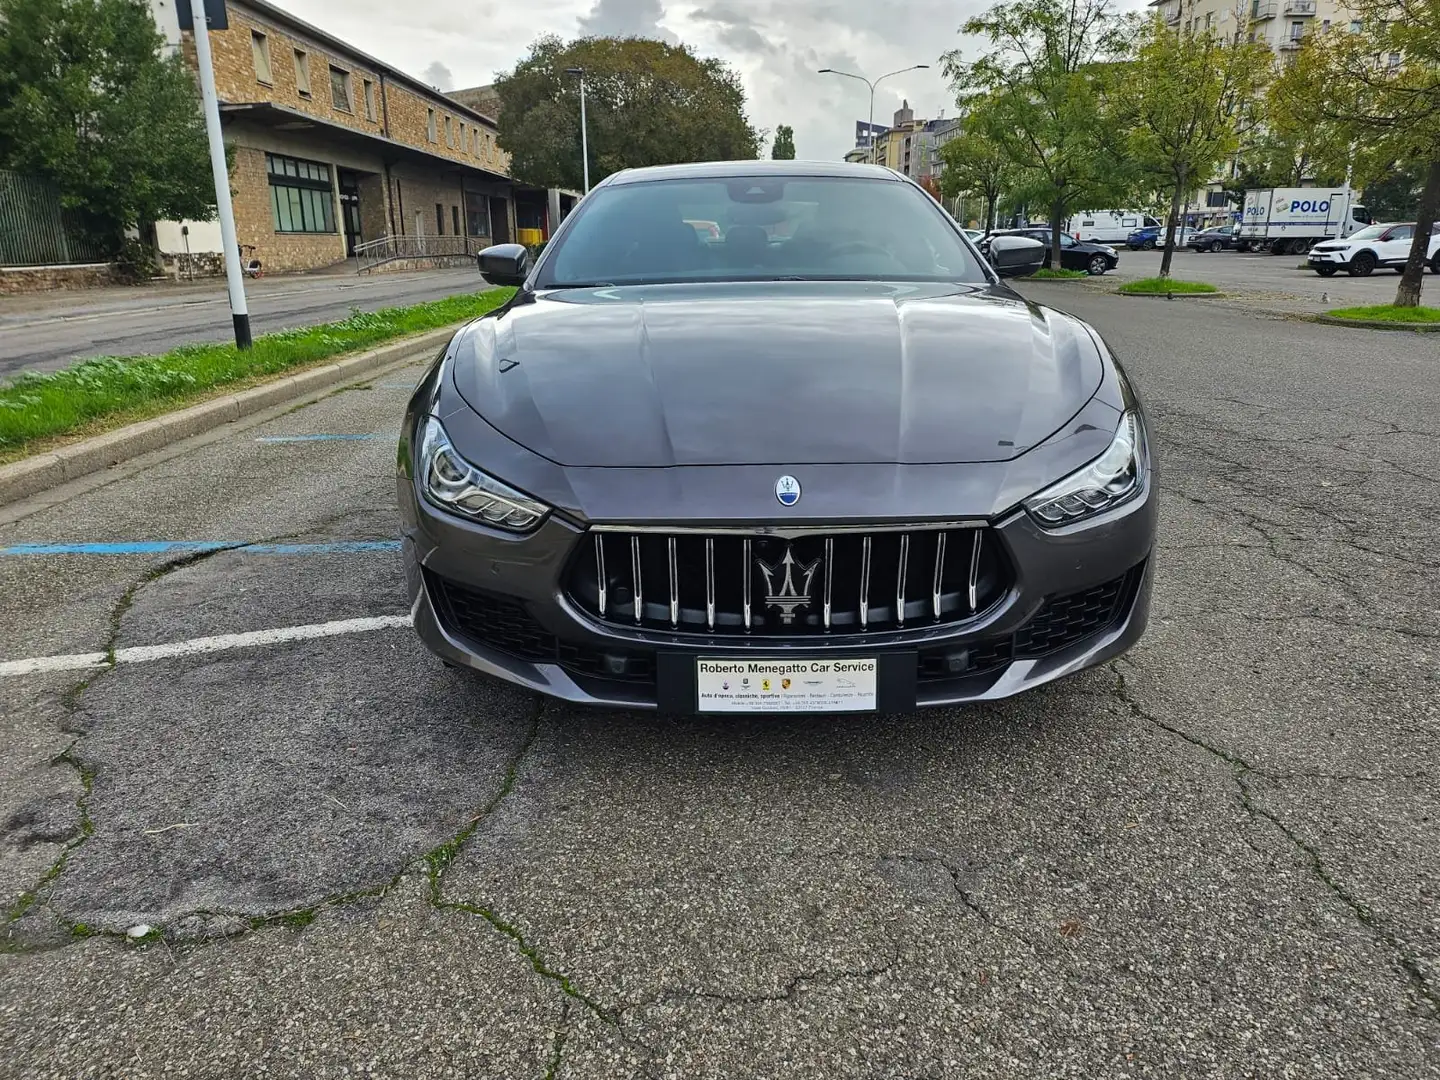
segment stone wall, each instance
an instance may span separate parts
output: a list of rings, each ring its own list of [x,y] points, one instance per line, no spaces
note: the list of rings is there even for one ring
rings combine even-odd
[[[79,289],[114,283],[110,264],[88,264],[75,266],[0,268],[0,295],[13,295],[59,289]]]

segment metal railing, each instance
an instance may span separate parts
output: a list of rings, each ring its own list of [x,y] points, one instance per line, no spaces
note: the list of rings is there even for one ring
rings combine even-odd
[[[383,264],[403,259],[442,261],[472,261],[481,249],[488,245],[488,240],[476,237],[429,235],[387,235],[377,239],[356,244],[354,251],[358,273],[368,272]]]
[[[36,266],[106,262],[109,254],[106,244],[84,234],[70,212],[64,209],[52,187],[36,177],[0,169],[0,266]]]
[[[1284,14],[1288,16],[1314,16],[1316,12],[1316,0],[1286,0],[1284,7]]]
[[[1253,0],[1250,15],[1252,21],[1268,20],[1274,18],[1277,13],[1277,4],[1271,0],[1264,2],[1260,0]]]

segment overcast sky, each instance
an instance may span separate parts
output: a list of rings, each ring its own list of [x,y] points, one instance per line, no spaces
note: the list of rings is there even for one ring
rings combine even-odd
[[[740,73],[746,89],[750,122],[772,135],[777,124],[793,125],[798,158],[838,158],[853,145],[854,121],[866,119],[870,94],[859,81],[815,73],[827,66],[873,77],[914,64],[929,63],[932,70],[910,72],[885,80],[875,92],[875,119],[884,123],[907,97],[918,119],[954,114],[954,98],[938,70],[940,53],[962,43],[957,28],[966,18],[990,5],[988,0],[647,0],[414,0],[398,9],[393,0],[277,0],[283,7],[400,69],[447,89],[484,84],[514,64],[538,35],[551,32],[568,39],[585,34],[647,36],[688,43],[702,56],[719,56]],[[1124,6],[1141,6],[1145,0],[1120,0]]]

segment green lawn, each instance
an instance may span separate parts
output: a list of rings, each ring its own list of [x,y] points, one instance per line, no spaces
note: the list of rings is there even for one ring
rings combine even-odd
[[[1064,269],[1057,270],[1046,267],[1038,270],[1028,276],[1032,279],[1047,280],[1063,280],[1085,278],[1089,276],[1085,271]]]
[[[64,436],[93,433],[212,397],[218,388],[232,389],[320,361],[361,350],[404,336],[459,323],[499,307],[512,296],[514,289],[495,289],[366,314],[353,308],[351,317],[341,321],[261,336],[247,352],[238,351],[232,343],[187,345],[157,356],[99,358],[53,373],[25,374],[0,388],[0,461],[13,459]]]
[[[1401,323],[1440,323],[1440,307],[1397,307],[1393,305],[1372,305],[1329,310],[1326,314],[1332,318]]]
[[[1155,277],[1128,282],[1122,285],[1118,291],[1127,294],[1205,294],[1218,292],[1216,286],[1206,283],[1185,281],[1168,278]]]

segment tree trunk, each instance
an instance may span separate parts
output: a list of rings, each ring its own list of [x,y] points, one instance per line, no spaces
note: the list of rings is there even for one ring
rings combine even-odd
[[[1051,237],[1049,252],[1049,266],[1053,271],[1062,269],[1060,236],[1062,230],[1063,212],[1063,203],[1058,201],[1052,204],[1050,217]]]
[[[1431,162],[1418,205],[1416,225],[1412,244],[1396,295],[1394,307],[1415,307],[1419,305],[1432,227],[1440,213],[1440,157]]]
[[[1180,205],[1183,189],[1186,181],[1183,175],[1178,181],[1172,195],[1171,206],[1167,221],[1166,234],[1159,276],[1163,278],[1168,278],[1170,274],[1173,252],[1177,216],[1180,211]]]

